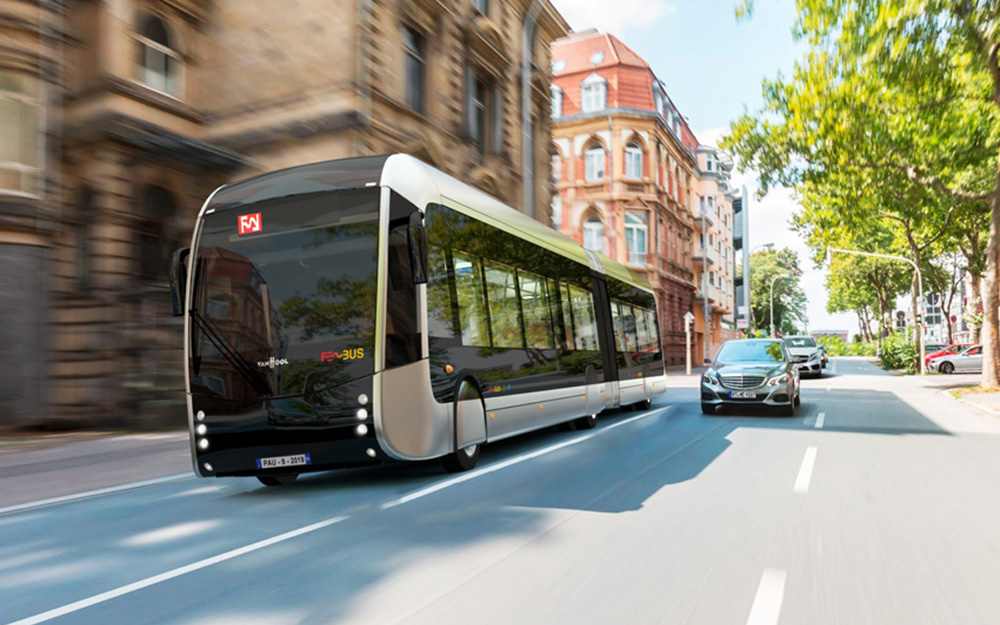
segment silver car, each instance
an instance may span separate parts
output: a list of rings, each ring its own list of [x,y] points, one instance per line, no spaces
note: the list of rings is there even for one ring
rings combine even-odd
[[[932,371],[938,371],[945,374],[957,373],[978,372],[982,371],[983,364],[982,345],[973,345],[955,354],[947,355],[931,359],[928,363],[928,368]]]
[[[799,367],[793,362],[783,342],[777,339],[752,339],[726,342],[719,350],[709,369],[701,377],[701,407],[704,414],[713,414],[717,407],[766,406],[776,408],[784,416],[794,416],[796,407],[800,404],[800,388]]]

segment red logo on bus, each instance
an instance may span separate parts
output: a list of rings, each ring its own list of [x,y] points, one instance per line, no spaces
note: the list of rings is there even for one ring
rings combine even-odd
[[[239,232],[240,235],[257,232],[260,232],[262,228],[261,223],[261,213],[256,213],[254,214],[240,215],[238,220]]]

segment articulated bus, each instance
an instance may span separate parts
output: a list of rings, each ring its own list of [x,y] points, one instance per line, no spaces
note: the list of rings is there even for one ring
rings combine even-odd
[[[666,390],[654,295],[642,276],[410,156],[394,155],[315,163],[266,174],[219,188],[207,200],[198,217],[191,246],[174,253],[172,276],[174,315],[185,316],[186,386],[194,471],[201,477],[255,476],[266,485],[290,484],[300,473],[407,460],[439,459],[448,471],[473,469],[483,444],[546,427],[592,429],[601,410],[622,406],[650,406],[651,397]]]

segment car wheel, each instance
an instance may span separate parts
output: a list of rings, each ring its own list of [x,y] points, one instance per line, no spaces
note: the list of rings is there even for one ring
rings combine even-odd
[[[711,404],[703,403],[702,402],[701,407],[702,414],[715,414],[715,406]]]
[[[950,374],[954,373],[954,367],[953,363],[949,362],[943,362],[939,367],[939,371],[944,374]]]
[[[480,453],[481,445],[474,444],[467,447],[456,451],[441,458],[441,464],[444,469],[449,472],[461,472],[473,469],[477,464]]]
[[[288,485],[296,481],[298,474],[287,474],[283,475],[269,475],[257,476],[257,479],[264,485],[269,487],[274,486]]]
[[[796,405],[793,401],[787,405],[779,406],[778,411],[779,415],[787,417],[791,417],[795,416]]]
[[[801,404],[801,399],[800,392],[795,395],[794,402],[794,406],[800,406]]]

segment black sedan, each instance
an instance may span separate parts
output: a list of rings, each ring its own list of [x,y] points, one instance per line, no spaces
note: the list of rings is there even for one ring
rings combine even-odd
[[[773,407],[785,416],[794,416],[796,407],[800,404],[800,383],[798,367],[793,363],[782,341],[771,339],[752,339],[726,342],[720,349],[710,367],[701,377],[701,405],[703,414],[712,414],[718,406],[733,407],[752,405]]]

